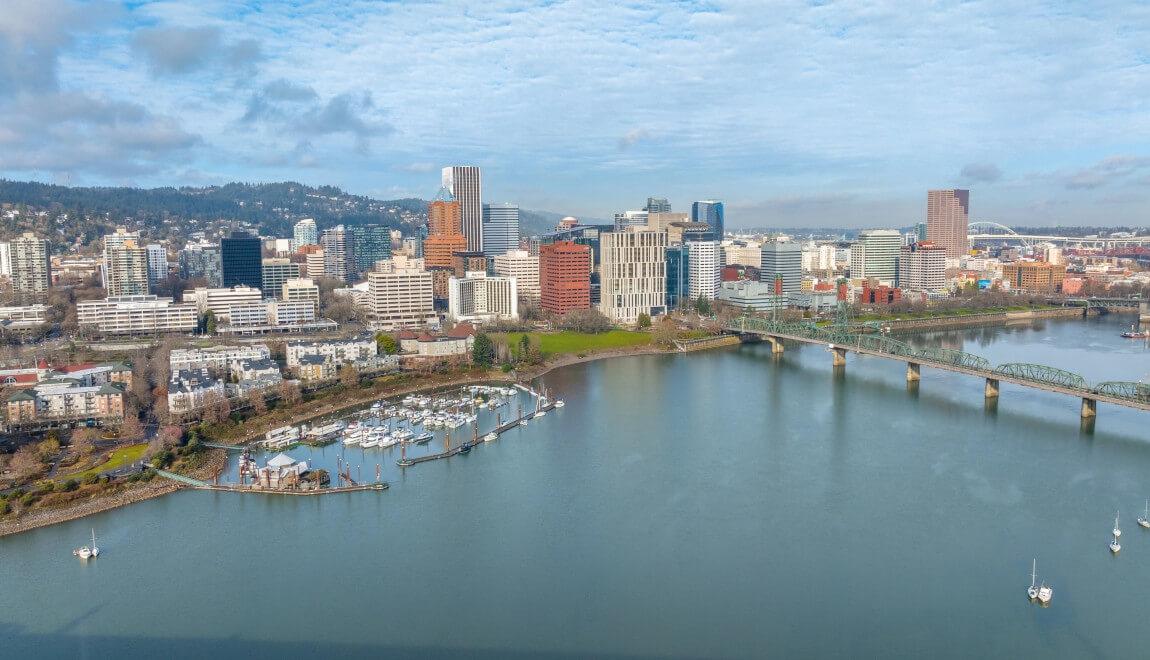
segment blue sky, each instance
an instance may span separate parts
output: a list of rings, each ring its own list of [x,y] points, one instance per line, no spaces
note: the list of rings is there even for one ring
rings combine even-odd
[[[600,217],[641,205],[648,195],[668,197],[679,211],[695,198],[725,199],[730,226],[899,226],[922,220],[928,187],[970,187],[973,218],[1016,224],[1150,224],[1150,4],[1093,2],[641,2],[307,2],[2,0],[0,16],[0,176],[65,183],[155,186],[292,179],[384,198],[435,195],[442,164],[481,164],[487,197],[536,209]]]

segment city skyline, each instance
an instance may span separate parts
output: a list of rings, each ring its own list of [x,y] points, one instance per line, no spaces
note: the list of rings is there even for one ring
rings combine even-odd
[[[978,193],[972,219],[1026,225],[1145,225],[1150,192],[1150,141],[1145,118],[1150,80],[1149,7],[1105,5],[1079,11],[1049,2],[1020,11],[987,3],[946,3],[925,11],[819,5],[768,12],[729,3],[525,6],[496,2],[462,13],[442,4],[365,5],[344,13],[320,4],[259,7],[218,2],[79,3],[68,0],[14,0],[0,24],[0,82],[10,92],[0,99],[0,176],[78,185],[198,185],[240,181],[299,180],[381,198],[424,197],[437,168],[464,161],[485,169],[485,200],[586,217],[609,218],[616,211],[640,207],[645,196],[668,197],[679,210],[692,200],[724,199],[729,229],[757,226],[904,226],[923,219],[921,190],[968,187]],[[676,98],[713,98],[702,109],[686,112]],[[663,93],[647,93],[656,78]]]

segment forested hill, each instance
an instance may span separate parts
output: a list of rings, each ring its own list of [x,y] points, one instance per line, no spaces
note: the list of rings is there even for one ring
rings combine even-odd
[[[44,231],[44,215],[58,232],[85,242],[102,234],[109,227],[122,224],[144,229],[161,238],[206,229],[217,223],[256,226],[263,235],[291,236],[293,224],[300,218],[313,217],[321,229],[340,224],[351,225],[379,223],[407,230],[426,222],[428,202],[418,199],[378,200],[364,196],[349,194],[334,186],[315,187],[293,182],[251,184],[231,183],[221,186],[142,189],[125,187],[71,187],[33,182],[0,180],[0,206],[39,213],[7,214],[2,232],[8,234],[30,229]],[[522,210],[520,215],[524,235],[549,231],[561,214]]]

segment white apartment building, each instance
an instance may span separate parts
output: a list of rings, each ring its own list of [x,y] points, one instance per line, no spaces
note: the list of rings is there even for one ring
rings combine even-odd
[[[188,370],[173,371],[168,387],[168,407],[170,412],[176,414],[182,414],[204,406],[211,396],[226,397],[226,389],[224,383],[211,375],[206,369],[192,369]]]
[[[35,327],[47,322],[47,306],[43,304],[34,304],[36,305],[0,307],[0,328],[11,329],[23,329]]]
[[[0,276],[10,277],[12,273],[12,268],[11,245],[7,242],[0,242]]]
[[[448,317],[457,322],[486,322],[504,319],[514,320],[518,318],[518,301],[517,284],[514,277],[490,276],[482,271],[469,271],[464,278],[449,277]]]
[[[368,283],[368,312],[379,328],[389,329],[433,323],[437,319],[433,304],[433,287],[432,274],[423,268],[423,260],[396,255],[392,259],[378,262],[375,269],[367,275]]]
[[[133,238],[113,241],[111,235],[105,238],[104,261],[104,283],[108,296],[123,296],[146,295],[150,292],[150,281],[148,263],[148,250]]]
[[[688,297],[693,300],[697,300],[701,297],[710,300],[715,299],[720,281],[720,251],[719,244],[714,241],[690,241],[683,244],[687,247],[689,263],[688,272]]]
[[[148,269],[149,284],[152,286],[167,279],[169,272],[169,266],[166,246],[159,244],[149,244],[146,246]]]
[[[532,255],[529,251],[515,249],[494,257],[494,270],[496,275],[515,279],[519,295],[536,301],[541,297],[539,255]]]
[[[378,346],[373,336],[364,336],[341,340],[336,340],[316,342],[293,342],[288,344],[286,348],[286,363],[289,368],[299,368],[303,356],[320,356],[337,364],[354,363],[372,359],[378,355]]]
[[[77,302],[76,306],[79,325],[104,334],[118,335],[147,334],[170,332],[190,332],[196,328],[199,314],[194,304],[175,304],[171,298],[162,298],[152,295],[109,297],[103,300]]]
[[[180,370],[201,369],[210,369],[217,372],[225,372],[231,370],[232,366],[242,361],[268,359],[271,355],[269,347],[263,344],[249,344],[240,346],[217,345],[205,348],[172,349],[169,356],[170,371],[174,373]]]
[[[601,291],[600,311],[614,322],[630,324],[637,322],[639,314],[659,315],[665,311],[666,297],[666,251],[668,244],[668,233],[633,229],[628,231],[605,232],[600,235]]]
[[[306,278],[287,279],[282,285],[280,296],[283,301],[288,302],[312,302],[317,308],[319,304],[319,288],[312,279]]]
[[[262,262],[262,292],[269,297],[279,298],[282,294],[283,286],[286,281],[300,278],[300,264],[292,262],[286,258],[264,258]]]
[[[183,299],[184,303],[194,303],[199,314],[204,314],[211,311],[219,321],[229,321],[232,307],[236,306],[258,304],[263,300],[261,290],[243,285],[238,285],[230,288],[211,288],[201,287],[184,292]]]
[[[907,291],[938,292],[946,289],[946,249],[931,242],[919,242],[900,249],[898,286]]]
[[[306,245],[314,245],[318,244],[318,230],[314,219],[306,218],[301,220],[294,225],[294,236],[293,243],[296,250]]]

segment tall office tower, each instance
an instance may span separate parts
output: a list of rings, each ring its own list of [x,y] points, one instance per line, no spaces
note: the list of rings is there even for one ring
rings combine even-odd
[[[646,207],[643,209],[649,213],[671,213],[671,205],[666,198],[660,198],[648,197]]]
[[[490,257],[503,254],[510,250],[515,250],[519,248],[520,233],[519,207],[514,204],[483,204],[483,252]]]
[[[434,201],[430,202],[428,208],[428,235],[462,234],[462,219],[460,203],[454,199],[446,188],[441,188]]]
[[[715,200],[703,200],[692,203],[691,222],[708,223],[714,230],[715,241],[722,241],[725,234],[724,213],[724,206],[723,202]]]
[[[927,239],[944,248],[949,259],[963,256],[968,250],[969,200],[969,190],[956,189],[928,190],[927,207]]]
[[[355,272],[360,273],[370,271],[376,262],[390,258],[392,253],[391,232],[388,227],[376,224],[366,224],[350,228],[354,236],[353,247],[355,259]]]
[[[864,279],[875,278],[892,287],[895,283],[898,272],[897,262],[902,244],[902,236],[898,230],[877,229],[860,231],[851,249],[850,277]]]
[[[103,240],[103,264],[102,279],[104,288],[109,290],[109,284],[108,275],[110,271],[110,261],[109,256],[110,250],[122,246],[125,242],[129,241],[133,242],[137,246],[141,244],[141,239],[140,232],[136,231],[128,231],[124,226],[118,226],[114,233],[104,235]]]
[[[686,241],[682,244],[688,249],[690,267],[688,271],[688,285],[687,294],[690,299],[695,300],[702,298],[712,300],[716,297],[720,280],[720,250],[718,241]]]
[[[927,232],[927,223],[921,222],[916,224],[915,229],[916,236],[917,242],[928,241]]]
[[[510,250],[502,254],[494,257],[494,273],[500,276],[515,278],[519,295],[536,301],[540,300],[540,257],[525,250]]]
[[[668,309],[676,309],[689,302],[688,287],[690,272],[690,261],[689,248],[682,244],[669,246],[666,251],[667,266],[666,270],[667,276],[667,303]]]
[[[320,244],[324,253],[324,276],[341,280],[346,282],[354,271],[355,262],[354,249],[354,243],[349,231],[342,224],[335,227],[323,230],[320,237]]]
[[[213,288],[222,287],[222,266],[220,245],[205,243],[189,243],[179,252],[179,260],[181,275],[184,279],[204,278],[206,285]]]
[[[459,203],[462,231],[467,240],[467,251],[482,251],[483,247],[482,188],[480,167],[476,166],[451,166],[442,169],[442,186],[450,192],[455,201]]]
[[[10,242],[12,265],[11,275],[14,297],[18,304],[26,304],[45,301],[51,281],[51,268],[49,244],[47,240],[36,238],[35,234],[28,232]]]
[[[432,274],[425,269],[422,260],[397,256],[383,262],[367,275],[369,312],[379,327],[389,329],[419,325],[432,321],[436,318],[433,305]]]
[[[467,239],[461,234],[442,234],[430,236],[423,241],[423,250],[426,267],[431,268],[453,268],[453,255],[458,252],[466,251]]]
[[[592,251],[590,246],[577,244],[569,241],[560,241],[553,243],[541,245],[539,253],[539,276],[541,296],[541,306],[544,310],[561,315],[573,310],[589,309],[591,304],[590,293],[590,275],[592,267]]]
[[[793,242],[768,242],[762,244],[761,249],[760,282],[773,284],[776,274],[781,275],[783,279],[783,291],[786,295],[801,293],[802,273],[801,261],[802,257],[801,244]]]
[[[618,323],[636,323],[639,314],[657,315],[666,310],[666,249],[668,245],[668,233],[633,229],[628,231],[603,233],[600,237],[601,265],[601,291],[600,310],[609,318]]]
[[[301,220],[294,225],[294,248],[298,250],[306,245],[313,245],[318,244],[318,233],[317,226],[314,219],[306,218]]]
[[[7,242],[0,242],[0,276],[11,276],[12,271],[11,252],[11,245]]]
[[[146,248],[132,239],[105,244],[104,257],[104,277],[105,287],[108,296],[149,295],[149,280],[148,255]]]
[[[945,249],[928,241],[922,241],[901,248],[899,260],[899,273],[898,286],[908,291],[940,292],[946,287],[945,267],[946,263]]]
[[[233,231],[230,237],[221,239],[221,258],[223,287],[227,288],[243,285],[257,289],[262,286],[262,242],[257,236],[241,231]]]
[[[293,263],[289,258],[268,258],[262,260],[262,292],[264,298],[280,298],[286,281],[300,279],[300,263]]]
[[[168,278],[169,266],[166,246],[159,244],[149,244],[146,246],[147,254],[149,282],[152,287]]]
[[[614,214],[614,231],[623,231],[632,227],[644,227],[648,225],[649,215],[647,211],[626,211]]]
[[[689,214],[685,213],[657,212],[652,212],[647,214],[647,227],[652,230],[667,230],[674,224],[685,224],[689,223]]]

